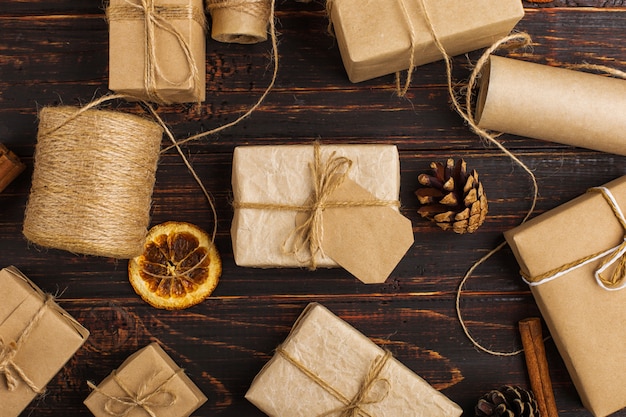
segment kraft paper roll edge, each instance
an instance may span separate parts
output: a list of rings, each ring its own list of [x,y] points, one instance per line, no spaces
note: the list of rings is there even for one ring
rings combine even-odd
[[[538,64],[492,55],[489,62],[484,68],[476,106],[476,120],[480,128],[622,155],[626,155],[626,114],[619,109],[626,109],[626,81],[605,76]]]

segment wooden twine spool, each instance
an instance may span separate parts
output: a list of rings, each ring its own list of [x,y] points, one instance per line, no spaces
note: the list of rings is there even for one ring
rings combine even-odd
[[[142,252],[148,225],[152,194],[163,131],[158,124],[140,117],[118,112],[92,109],[83,111],[73,107],[44,107],[39,114],[39,129],[30,197],[26,208],[23,232],[27,239],[40,246],[67,250],[76,253],[124,259],[132,258]]]

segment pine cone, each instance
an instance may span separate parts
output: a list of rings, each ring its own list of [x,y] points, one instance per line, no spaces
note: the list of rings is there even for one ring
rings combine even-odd
[[[488,209],[488,202],[482,185],[478,179],[478,173],[474,170],[468,175],[465,161],[461,158],[455,163],[453,159],[448,159],[445,166],[439,162],[432,162],[430,166],[432,170],[432,175],[420,174],[417,180],[426,188],[420,188],[415,192],[421,205],[418,211],[420,215],[433,221],[444,230],[450,229],[459,234],[474,232],[484,222]]]
[[[539,410],[533,393],[516,386],[505,385],[497,390],[493,390],[482,396],[475,407],[475,417],[539,417]]]

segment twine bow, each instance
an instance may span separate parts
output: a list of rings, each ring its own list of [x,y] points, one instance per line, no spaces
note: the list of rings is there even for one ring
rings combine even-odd
[[[522,271],[522,276],[529,285],[534,286],[551,281],[564,275],[589,263],[602,259],[603,260],[594,273],[594,277],[597,283],[604,289],[608,291],[614,291],[622,289],[626,287],[626,219],[614,196],[608,188],[604,187],[595,187],[588,190],[588,192],[596,192],[600,193],[611,208],[616,218],[624,230],[624,238],[622,242],[614,247],[607,250],[598,252],[566,264],[542,274],[535,276],[530,276]],[[612,273],[607,277],[604,272],[611,267],[614,267]]]
[[[45,312],[47,306],[54,301],[53,295],[46,294],[42,305],[31,319],[20,335],[18,336],[17,340],[7,343],[0,337],[0,375],[4,376],[8,390],[13,392],[18,386],[20,381],[24,382],[32,391],[39,394],[44,390],[40,388],[30,379],[19,365],[15,363],[14,359],[20,348],[25,342]]]
[[[323,218],[324,210],[332,208],[371,207],[399,206],[399,200],[381,200],[377,199],[356,201],[328,201],[330,197],[346,179],[353,162],[349,158],[342,156],[336,156],[336,152],[332,152],[325,162],[322,162],[321,153],[321,146],[318,142],[314,142],[314,159],[310,166],[313,182],[313,191],[307,203],[300,205],[263,203],[233,202],[233,208],[263,209],[304,212],[307,216],[303,223],[297,226],[284,241],[281,249],[285,253],[294,255],[302,263],[309,263],[309,269],[314,271],[317,267],[316,259],[318,255],[324,256],[322,245],[324,235]]]
[[[387,397],[390,391],[391,387],[389,380],[380,376],[382,370],[387,362],[392,356],[391,352],[386,350],[384,354],[374,359],[356,394],[350,399],[329,384],[307,368],[299,361],[281,347],[278,347],[277,352],[300,371],[331,395],[344,404],[344,405],[315,416],[318,417],[326,417],[334,414],[339,413],[339,417],[356,417],[360,416],[369,417],[374,417],[363,408],[366,405],[379,403]],[[375,385],[382,385],[384,389],[375,396],[371,396],[371,392]]]
[[[151,417],[158,417],[153,408],[165,408],[173,406],[177,401],[177,397],[175,393],[165,389],[165,386],[179,374],[183,372],[183,369],[179,369],[154,389],[150,390],[148,387],[157,375],[155,374],[144,382],[136,392],[131,391],[119,376],[116,371],[113,371],[112,376],[117,385],[125,392],[126,396],[115,396],[111,395],[99,388],[89,380],[86,384],[93,390],[108,398],[104,406],[105,412],[114,417],[126,417],[134,410],[139,408],[143,410]]]
[[[144,89],[149,100],[155,102],[163,104],[170,104],[170,101],[161,96],[158,91],[157,81],[161,79],[173,86],[180,86],[192,82],[197,94],[199,87],[199,74],[196,63],[188,43],[181,32],[169,22],[169,19],[193,19],[205,29],[205,17],[203,11],[191,6],[166,5],[160,6],[155,5],[155,0],[141,0],[137,3],[130,0],[124,0],[127,5],[110,7],[107,10],[107,17],[110,21],[144,19],[145,43],[146,54],[144,66]],[[157,56],[156,33],[157,28],[165,31],[173,35],[184,54],[188,69],[188,75],[181,81],[172,81],[165,76],[158,62]]]

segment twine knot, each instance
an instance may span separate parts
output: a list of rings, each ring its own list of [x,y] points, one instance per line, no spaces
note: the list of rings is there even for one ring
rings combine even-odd
[[[323,223],[323,212],[326,208],[333,207],[346,206],[350,203],[329,203],[328,200],[330,196],[345,180],[352,165],[352,161],[346,157],[338,157],[334,151],[323,164],[321,158],[321,145],[315,141],[314,148],[314,160],[309,165],[313,180],[313,192],[310,199],[310,204],[301,206],[299,211],[308,212],[306,220],[300,225],[296,227],[283,246],[284,251],[294,254],[302,261],[300,254],[308,247],[309,269],[315,270],[317,266],[316,259],[318,254],[324,255],[322,244],[324,234]],[[290,241],[293,241],[292,250],[287,249]]]
[[[154,389],[148,389],[149,385],[156,377],[158,373],[149,378],[140,386],[136,392],[131,391],[118,375],[116,371],[113,371],[112,376],[117,385],[123,390],[126,395],[122,396],[117,396],[111,395],[105,392],[90,381],[87,381],[87,385],[93,390],[108,398],[104,406],[105,412],[114,417],[126,417],[134,410],[139,408],[143,410],[151,417],[158,417],[153,408],[167,408],[172,406],[177,402],[177,398],[176,394],[169,390],[165,389],[166,385],[180,373],[184,370],[179,369]]]
[[[623,213],[611,191],[605,187],[595,187],[588,190],[588,192],[597,192],[601,194],[624,230],[624,237],[621,243],[609,249],[595,253],[535,276],[530,276],[521,270],[521,275],[528,285],[535,286],[553,280],[567,274],[572,271],[592,262],[602,259],[603,260],[594,272],[594,277],[599,286],[608,291],[613,291],[622,289],[626,287],[626,218]],[[612,273],[608,276],[604,273],[613,266]]]
[[[144,23],[145,45],[146,53],[144,67],[144,89],[149,100],[161,104],[170,104],[171,102],[160,95],[158,91],[157,81],[161,79],[173,86],[181,86],[191,82],[197,94],[199,86],[199,72],[189,44],[180,31],[170,23],[168,19],[193,19],[205,29],[205,17],[203,12],[194,7],[171,5],[159,6],[155,5],[155,0],[141,0],[137,3],[130,0],[124,0],[126,5],[107,8],[107,17],[110,21],[117,20],[142,19]],[[168,79],[159,65],[157,57],[156,34],[157,28],[173,35],[184,54],[189,74],[181,81],[173,81]]]
[[[356,394],[350,399],[304,366],[301,362],[292,356],[280,346],[275,351],[327,392],[344,404],[344,405],[316,416],[319,417],[325,417],[339,413],[339,417],[356,417],[360,416],[369,417],[374,417],[363,408],[366,405],[380,403],[387,397],[391,389],[391,385],[390,381],[380,375],[382,370],[388,361],[392,356],[391,352],[386,350],[384,354],[375,358],[371,363],[370,367],[361,384]],[[373,388],[377,385],[383,387],[372,396]]]
[[[7,387],[9,391],[14,391],[18,386],[21,381],[34,392],[40,395],[44,390],[40,388],[30,379],[19,365],[15,363],[14,359],[20,348],[25,342],[43,315],[47,306],[54,301],[54,297],[50,294],[46,294],[42,305],[31,319],[20,335],[18,336],[17,340],[6,343],[0,336],[0,375],[4,377]]]
[[[236,209],[261,209],[291,211],[307,213],[306,219],[289,234],[281,246],[283,253],[294,255],[298,261],[304,264],[308,263],[309,270],[315,270],[317,266],[316,256],[324,256],[322,245],[324,235],[323,216],[324,210],[332,208],[379,207],[399,207],[399,201],[374,199],[346,201],[328,201],[331,196],[342,184],[346,179],[353,163],[349,158],[342,156],[336,156],[336,152],[332,152],[326,161],[322,163],[320,142],[315,141],[314,146],[314,158],[313,163],[308,163],[311,170],[313,185],[313,191],[308,201],[301,205],[291,204],[244,202],[235,201],[231,205]]]
[[[17,345],[13,342],[6,344],[2,338],[0,338],[0,374],[4,376],[9,391],[15,390],[18,384],[17,378],[15,374],[16,370],[16,366],[13,361],[14,356],[17,352]]]

